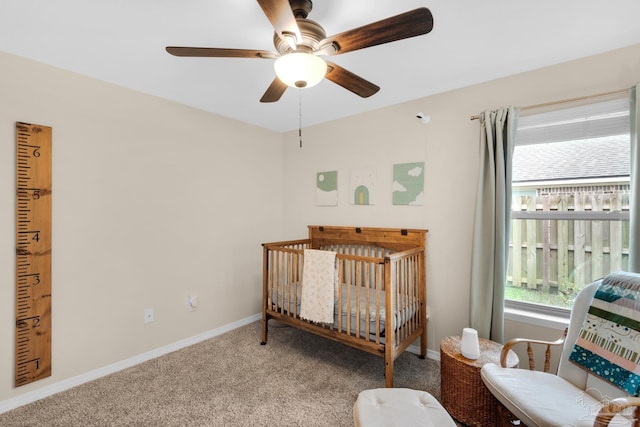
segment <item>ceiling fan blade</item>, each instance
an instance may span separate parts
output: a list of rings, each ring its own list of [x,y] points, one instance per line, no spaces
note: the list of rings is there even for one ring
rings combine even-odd
[[[378,92],[380,88],[376,85],[335,64],[327,61],[328,70],[325,77],[329,80],[358,95],[364,98],[366,98]]]
[[[271,23],[275,31],[282,40],[286,40],[294,51],[296,49],[296,44],[302,42],[302,36],[298,26],[297,22],[290,5],[289,0],[257,0],[264,13]]]
[[[329,37],[321,42],[320,52],[323,54],[332,55],[339,54],[425,34],[430,32],[433,27],[433,16],[428,8],[422,7],[366,25]]]
[[[266,103],[278,101],[284,93],[288,86],[281,81],[276,77],[273,81],[260,100],[260,102]]]
[[[169,46],[165,48],[167,52],[175,56],[186,57],[214,57],[237,58],[262,58],[273,59],[278,57],[279,55],[274,52],[272,52],[261,50],[239,49],[212,48],[194,47],[181,47]]]

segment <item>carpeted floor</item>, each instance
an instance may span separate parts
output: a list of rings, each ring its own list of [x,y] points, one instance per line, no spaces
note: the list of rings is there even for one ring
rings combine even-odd
[[[255,322],[225,334],[77,387],[0,415],[0,426],[298,426],[353,426],[352,408],[358,393],[366,389],[384,387],[384,362],[383,358],[289,327],[270,327],[268,345],[260,346],[260,322]],[[404,353],[395,363],[395,386],[425,390],[439,398],[440,374],[438,361],[423,360],[413,353]]]

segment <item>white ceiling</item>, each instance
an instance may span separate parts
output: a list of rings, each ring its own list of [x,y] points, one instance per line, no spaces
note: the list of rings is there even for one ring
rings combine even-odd
[[[332,57],[332,61],[382,87],[378,93],[367,99],[363,99],[327,80],[307,90],[288,89],[279,102],[267,104],[258,101],[274,77],[273,60],[232,58],[180,58],[169,55],[164,49],[167,45],[274,50],[272,42],[273,29],[255,0],[0,0],[0,50],[277,131],[298,129],[302,104],[302,126],[308,126],[477,83],[634,44],[640,43],[640,0],[630,0],[316,0],[309,18],[320,23],[329,36],[422,6],[429,7],[434,17],[434,30],[429,34]]]

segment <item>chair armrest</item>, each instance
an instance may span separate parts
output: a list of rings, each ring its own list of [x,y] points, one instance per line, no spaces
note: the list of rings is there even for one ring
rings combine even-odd
[[[614,399],[606,405],[602,407],[595,419],[594,427],[607,427],[612,419],[615,415],[630,407],[635,407],[633,419],[636,422],[632,425],[636,426],[638,421],[640,404],[640,398],[636,397],[622,397],[620,398]]]
[[[544,372],[549,372],[551,353],[551,346],[559,346],[563,345],[567,334],[567,328],[565,328],[563,335],[557,341],[548,341],[531,339],[521,338],[515,338],[505,343],[501,352],[500,363],[502,367],[507,367],[507,356],[512,347],[523,342],[527,344],[527,351],[529,362],[529,370],[535,370],[535,363],[533,357],[533,353],[532,344],[539,345],[546,345],[547,347],[545,354]]]

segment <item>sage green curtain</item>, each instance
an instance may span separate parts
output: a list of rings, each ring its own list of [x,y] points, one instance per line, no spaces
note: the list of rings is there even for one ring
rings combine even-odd
[[[630,89],[630,121],[631,125],[630,134],[631,147],[630,196],[630,218],[629,251],[629,271],[640,273],[640,173],[640,109],[637,98],[638,92],[640,85],[636,85]]]
[[[511,190],[512,160],[517,120],[519,110],[513,106],[492,111],[483,112],[479,117],[481,130],[480,139],[480,163],[476,196],[472,254],[470,297],[470,326],[477,330],[480,337],[502,343],[504,339],[504,298],[511,212]]]

